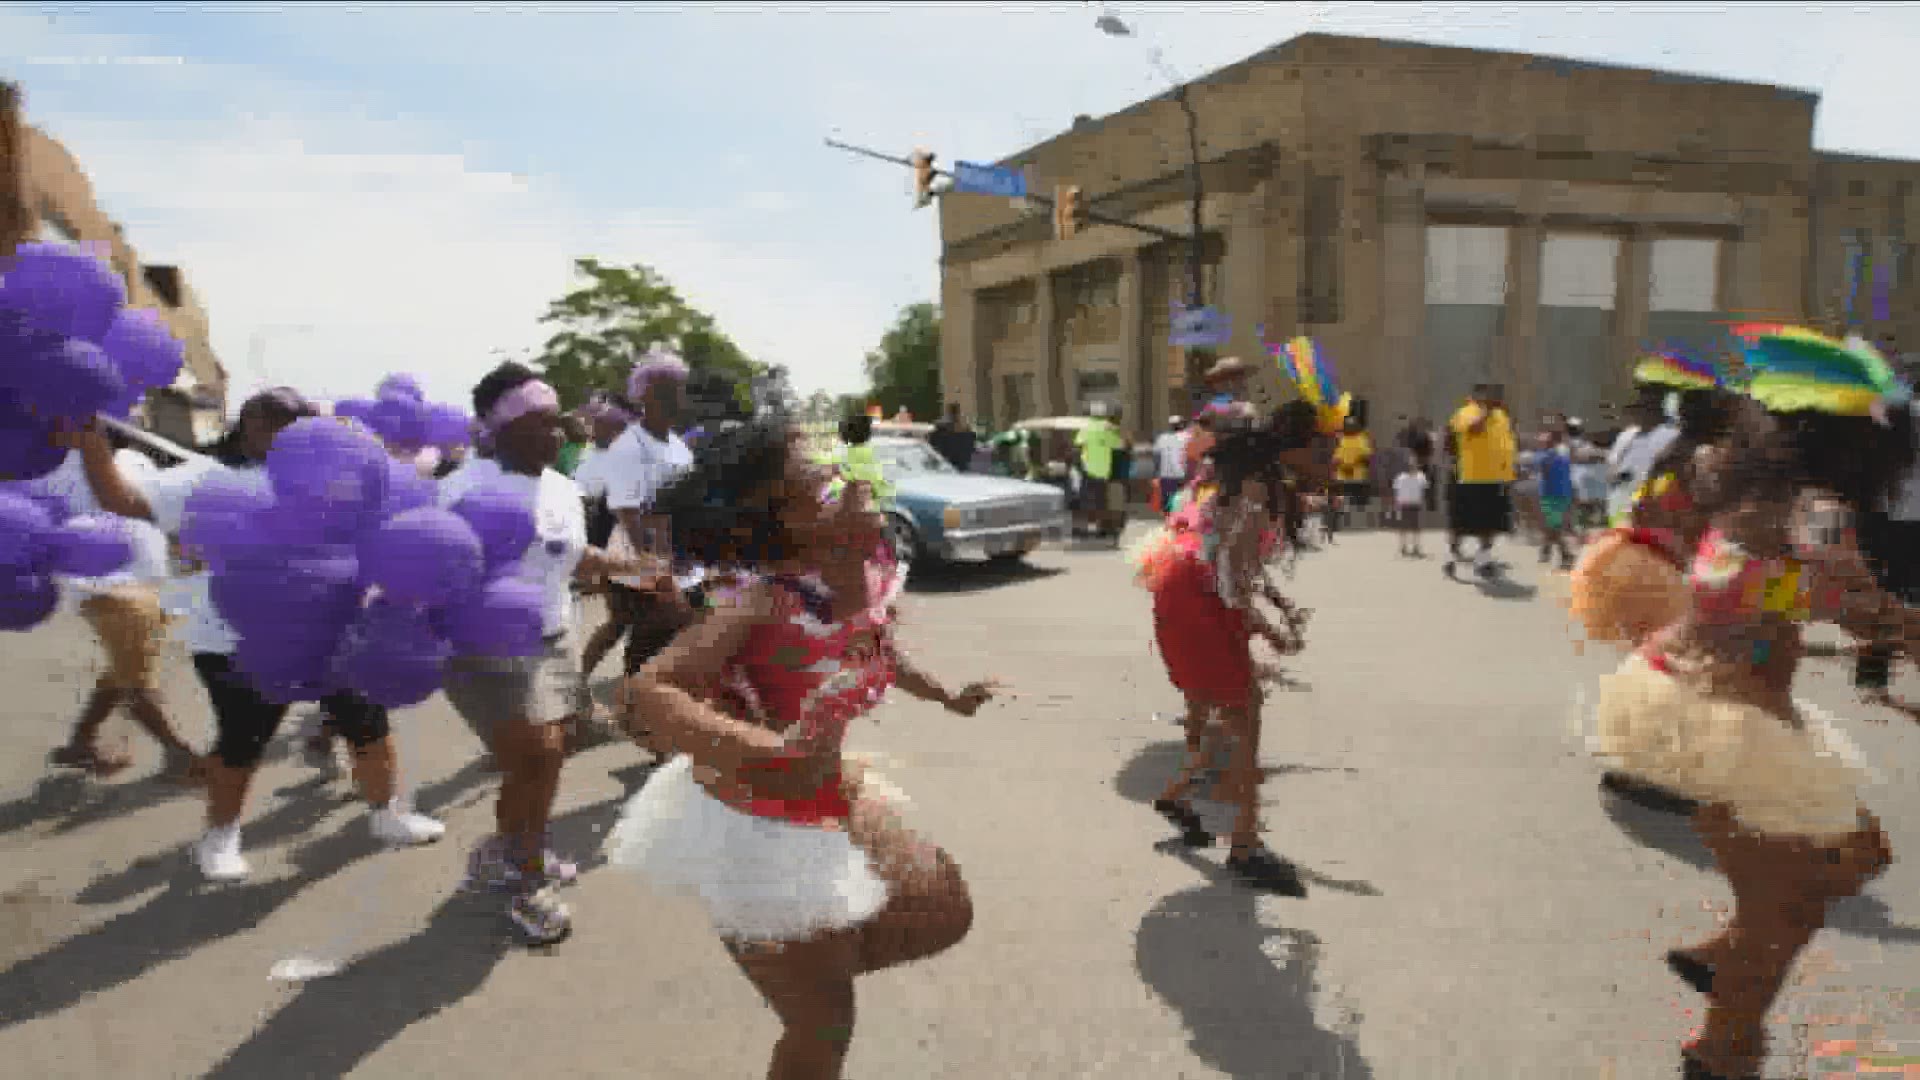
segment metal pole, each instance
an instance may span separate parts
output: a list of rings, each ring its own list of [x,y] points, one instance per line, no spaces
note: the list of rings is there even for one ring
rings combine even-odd
[[[1186,119],[1190,160],[1189,167],[1191,192],[1190,215],[1190,240],[1188,264],[1188,302],[1191,307],[1200,307],[1204,301],[1202,270],[1204,254],[1204,241],[1202,219],[1204,193],[1198,132],[1197,115],[1191,105],[1186,86],[1181,84],[1176,87],[1176,101],[1182,110]]]

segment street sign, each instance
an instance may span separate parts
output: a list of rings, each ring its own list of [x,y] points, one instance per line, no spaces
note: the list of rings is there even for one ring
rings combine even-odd
[[[987,195],[1011,198],[1023,198],[1028,194],[1024,171],[965,162],[956,162],[953,171],[953,192],[958,193]]]
[[[1169,341],[1172,345],[1185,348],[1212,348],[1226,345],[1232,338],[1229,316],[1211,307],[1185,308],[1173,316]]]

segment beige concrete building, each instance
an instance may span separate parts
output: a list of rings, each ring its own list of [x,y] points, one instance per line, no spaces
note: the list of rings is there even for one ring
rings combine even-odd
[[[1203,165],[1204,295],[1233,318],[1234,341],[1220,352],[1262,357],[1261,342],[1308,334],[1332,357],[1343,387],[1365,401],[1376,428],[1403,414],[1443,418],[1478,380],[1502,382],[1523,423],[1547,408],[1593,417],[1624,395],[1635,349],[1665,339],[1712,347],[1731,318],[1799,320],[1839,316],[1851,289],[1862,317],[1872,315],[1867,285],[1853,286],[1859,251],[1873,254],[1893,310],[1868,330],[1910,344],[1920,335],[1920,305],[1906,223],[1920,164],[1820,153],[1811,146],[1816,95],[1788,89],[1515,54],[1313,34],[1295,38],[1188,85]],[[1172,305],[1184,290],[1186,247],[1115,226],[1091,226],[1064,243],[1054,240],[1050,216],[985,196],[942,199],[943,394],[990,424],[1117,403],[1136,435],[1189,408],[1193,359],[1166,345]],[[1092,212],[1187,232],[1187,122],[1171,94],[1074,128],[1000,163],[1026,169],[1036,192],[1076,183]]]
[[[227,374],[212,350],[205,309],[178,266],[144,264],[120,227],[99,206],[91,183],[79,162],[60,142],[24,121],[17,89],[0,83],[0,239],[9,251],[22,241],[97,244],[125,281],[129,305],[157,309],[186,348],[186,363],[173,389],[150,394],[142,420],[176,442],[197,442],[219,427],[226,408]]]

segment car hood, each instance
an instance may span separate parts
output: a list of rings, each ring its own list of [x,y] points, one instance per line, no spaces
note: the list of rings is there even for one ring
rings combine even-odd
[[[1053,486],[979,474],[915,472],[891,474],[889,480],[898,495],[955,504],[1056,496],[1060,490]]]

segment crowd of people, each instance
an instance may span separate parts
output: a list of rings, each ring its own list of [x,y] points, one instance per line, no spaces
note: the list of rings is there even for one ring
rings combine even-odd
[[[1550,415],[1523,440],[1496,385],[1479,386],[1442,429],[1411,419],[1380,449],[1360,422],[1297,400],[1266,412],[1249,403],[1247,367],[1227,360],[1208,371],[1209,401],[1154,441],[1155,501],[1165,517],[1128,554],[1151,603],[1153,640],[1184,707],[1185,760],[1153,805],[1190,847],[1213,844],[1191,801],[1219,752],[1228,754],[1222,794],[1235,810],[1225,865],[1251,887],[1299,896],[1297,871],[1262,842],[1258,815],[1265,648],[1282,657],[1304,648],[1306,619],[1269,572],[1318,512],[1333,535],[1386,502],[1407,557],[1420,557],[1423,516],[1445,506],[1449,575],[1497,576],[1496,539],[1530,522],[1542,558],[1572,571],[1574,613],[1591,635],[1632,649],[1600,694],[1597,746],[1613,789],[1661,791],[1689,808],[1736,894],[1733,925],[1668,962],[1709,1000],[1704,1030],[1682,1055],[1688,1077],[1756,1077],[1764,1056],[1764,1017],[1795,954],[1823,924],[1826,901],[1856,892],[1891,859],[1880,824],[1861,806],[1861,760],[1836,729],[1791,696],[1807,622],[1834,621],[1865,643],[1857,679],[1870,700],[1899,707],[1887,688],[1890,662],[1920,641],[1915,575],[1914,404],[1868,346],[1812,336],[1830,365],[1813,378],[1755,345],[1740,387],[1714,367],[1649,361],[1635,370],[1638,394],[1617,435],[1592,438],[1577,419]],[[518,493],[534,524],[516,573],[542,596],[539,648],[527,656],[454,655],[440,688],[500,774],[494,832],[472,849],[461,886],[502,896],[505,915],[529,945],[556,945],[574,929],[562,891],[580,872],[546,832],[571,749],[618,732],[651,751],[660,763],[609,838],[610,861],[655,885],[699,898],[728,954],[781,1020],[769,1077],[837,1078],[853,1034],[857,977],[941,953],[966,937],[973,917],[969,888],[954,860],[911,826],[907,796],[844,744],[849,727],[895,688],[968,717],[996,698],[991,679],[950,689],[901,648],[896,636],[904,572],[886,541],[870,417],[848,418],[837,456],[821,461],[783,410],[740,408],[731,394],[689,394],[697,376],[678,358],[657,353],[636,366],[623,389],[570,412],[536,372],[512,362],[489,371],[471,390],[479,432],[471,452],[418,463],[448,507],[482,484]],[[259,485],[276,434],[322,408],[283,387],[253,395],[205,459],[160,469],[95,425],[67,432],[68,464],[39,484],[47,492],[138,523],[136,558],[114,577],[68,584],[110,660],[51,764],[106,775],[128,766],[124,747],[101,745],[104,720],[121,707],[161,746],[169,776],[205,790],[207,826],[190,853],[206,879],[231,883],[249,875],[239,831],[251,780],[289,709],[255,684],[191,549],[167,553],[195,492],[207,485]],[[409,806],[388,710],[344,690],[324,697],[307,740],[324,756],[344,741],[374,835],[395,847],[437,841],[445,826]],[[1072,439],[1087,529],[1117,534],[1130,455],[1109,417],[1096,417]],[[173,727],[154,678],[170,606],[212,707],[215,741],[200,755]],[[972,461],[982,444],[953,410],[929,439],[944,456]],[[621,646],[619,690],[602,708],[587,680]],[[585,595],[604,598],[602,622],[582,622]]]

